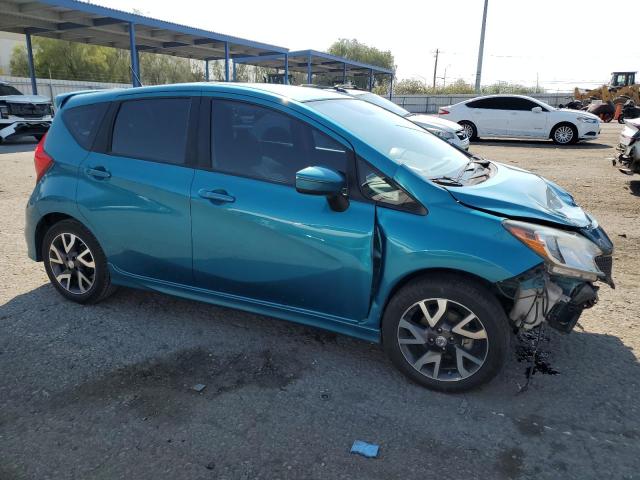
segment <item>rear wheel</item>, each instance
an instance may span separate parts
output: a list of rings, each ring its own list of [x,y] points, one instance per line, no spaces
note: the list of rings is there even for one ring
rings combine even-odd
[[[551,137],[554,142],[559,145],[567,145],[576,143],[578,140],[578,133],[576,127],[570,124],[565,123],[555,126],[551,134]]]
[[[478,139],[476,126],[471,122],[467,121],[460,121],[459,123],[463,128],[466,135],[470,140],[476,140]]]
[[[509,342],[509,325],[504,311],[491,291],[479,283],[462,276],[444,273],[437,278],[426,278],[412,282],[400,290],[390,301],[383,318],[382,326],[383,342],[386,353],[397,368],[410,379],[423,386],[436,390],[450,392],[466,391],[489,381],[497,374],[504,362]]]
[[[75,302],[84,304],[98,302],[109,296],[114,290],[111,284],[106,258],[93,234],[77,221],[69,219],[54,224],[46,233],[43,240],[42,251],[46,272],[53,286],[66,298]]]

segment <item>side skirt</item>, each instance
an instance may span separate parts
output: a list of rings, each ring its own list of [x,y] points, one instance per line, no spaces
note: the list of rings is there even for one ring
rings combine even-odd
[[[380,330],[360,325],[345,318],[320,314],[307,310],[247,298],[234,295],[166,281],[154,279],[124,271],[109,263],[111,279],[114,284],[134,288],[150,290],[216,305],[247,311],[313,327],[323,329],[369,341],[380,344]]]

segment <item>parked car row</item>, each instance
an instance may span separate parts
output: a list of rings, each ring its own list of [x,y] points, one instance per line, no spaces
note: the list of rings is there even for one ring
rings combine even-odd
[[[595,219],[581,209],[567,191],[535,174],[468,154],[414,123],[415,117],[381,108],[359,93],[266,84],[192,84],[60,95],[56,100],[57,114],[49,132],[35,150],[36,185],[26,207],[25,235],[30,259],[41,261],[53,286],[68,300],[89,305],[104,299],[118,286],[142,288],[268,315],[382,343],[391,361],[409,378],[424,386],[444,391],[465,391],[491,380],[503,365],[513,329],[531,329],[545,322],[562,331],[571,331],[583,310],[597,302],[597,281],[612,285],[612,243]]]

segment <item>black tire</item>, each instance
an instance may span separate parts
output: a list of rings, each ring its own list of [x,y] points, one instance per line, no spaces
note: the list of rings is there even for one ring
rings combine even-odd
[[[39,142],[41,141],[44,136],[43,134],[36,134],[38,135],[34,135],[35,139]]]
[[[567,123],[561,123],[556,125],[551,132],[551,138],[555,144],[560,145],[569,145],[577,143],[578,139],[578,131],[574,124]],[[566,141],[561,140],[562,136],[559,132],[561,131],[566,132],[565,128],[569,128],[572,132],[571,138]]]
[[[467,135],[470,141],[474,141],[479,139],[477,135],[477,128],[472,122],[464,120],[459,122],[458,122],[465,130],[465,132]]]
[[[44,236],[42,246],[42,256],[46,272],[52,284],[62,296],[69,300],[82,304],[90,304],[100,302],[112,294],[116,288],[111,283],[106,257],[102,249],[92,233],[78,221],[71,219],[65,219],[51,226]],[[87,288],[88,281],[81,282],[78,272],[82,273],[84,278],[92,280],[91,285]],[[70,240],[73,235],[73,242],[69,241],[69,250],[65,252],[64,237]],[[85,266],[88,260],[93,260],[88,263],[94,265],[93,272],[91,275],[91,268]],[[69,275],[66,288],[63,284],[66,277],[60,280],[56,277],[65,277]],[[84,247],[88,248],[89,256],[83,255]],[[61,262],[52,260],[52,257],[57,257]],[[52,244],[56,251],[52,252]],[[63,248],[59,246],[63,241]],[[71,261],[71,268],[67,262]],[[83,256],[82,262],[78,259]]]
[[[412,281],[397,292],[392,298],[386,308],[382,322],[382,338],[385,352],[396,367],[411,380],[430,389],[446,392],[462,392],[472,389],[490,381],[500,370],[504,363],[509,346],[510,336],[510,328],[505,312],[493,293],[479,282],[461,275],[444,273],[433,277],[425,277]],[[400,345],[403,328],[399,324],[411,314],[416,305],[426,299],[446,299],[447,310],[453,305],[454,311],[446,311],[434,326],[430,327],[424,314],[418,309],[414,318],[423,318],[421,327],[425,327],[425,339],[433,332],[436,342],[432,343],[433,337],[419,345]],[[464,371],[469,375],[465,376],[455,367],[460,377],[452,376],[453,367],[443,370],[444,379],[440,374],[440,364],[457,364],[460,350],[470,353],[477,347],[484,350],[482,365],[475,361],[476,369],[472,373],[463,366]],[[416,357],[422,356],[422,352],[433,352],[441,355],[437,372],[434,364],[430,373],[421,370],[430,363],[423,364],[419,370],[413,367],[419,362],[410,363],[405,354],[409,348],[415,348],[417,352]],[[463,307],[475,315],[474,319],[467,326],[477,321],[481,328],[473,332],[466,330],[465,336],[452,333],[454,329],[463,324],[460,313],[454,310]],[[477,335],[481,330],[486,338],[482,340],[467,340],[467,334]],[[449,340],[445,347],[436,347],[437,341],[443,336]],[[440,329],[445,333],[435,333]]]

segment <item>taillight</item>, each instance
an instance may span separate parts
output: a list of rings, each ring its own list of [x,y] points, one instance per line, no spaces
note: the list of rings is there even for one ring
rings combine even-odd
[[[47,154],[47,153],[44,149],[44,145],[46,133],[39,142],[35,150],[34,161],[36,173],[36,184],[46,172],[54,163],[53,158]]]
[[[450,113],[449,111],[443,108],[440,108],[438,112],[439,115],[445,115]]]

